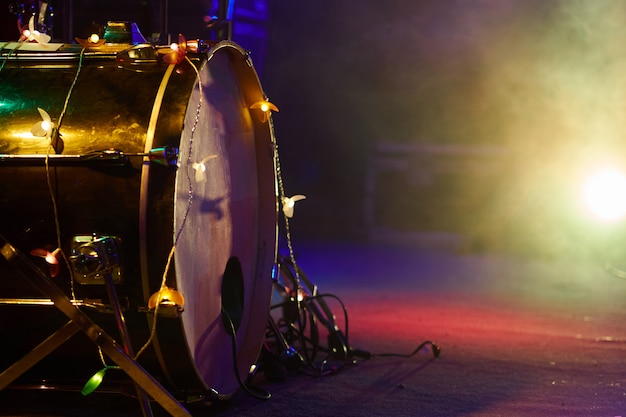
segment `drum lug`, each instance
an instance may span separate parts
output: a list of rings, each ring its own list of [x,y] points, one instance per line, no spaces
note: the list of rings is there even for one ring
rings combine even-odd
[[[105,274],[110,274],[114,283],[118,284],[122,283],[119,248],[121,241],[120,237],[112,236],[80,235],[74,237],[70,259],[75,275],[76,280],[81,284],[105,284],[104,279]]]

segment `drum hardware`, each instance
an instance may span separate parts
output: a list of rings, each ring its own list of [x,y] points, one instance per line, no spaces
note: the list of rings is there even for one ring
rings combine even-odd
[[[37,363],[50,354],[77,333],[81,331],[127,374],[136,384],[139,388],[147,393],[173,416],[190,416],[189,412],[142,367],[110,336],[67,298],[64,292],[45,274],[40,270],[23,254],[0,235],[0,253],[9,264],[26,280],[33,285],[45,296],[50,297],[56,308],[68,317],[69,321],[62,327],[19,360],[10,366],[0,374],[0,391]],[[151,415],[150,409],[142,408],[144,415]]]
[[[177,166],[178,160],[178,148],[168,146],[151,149],[148,153],[126,153],[120,150],[114,149],[110,149],[99,151],[95,151],[84,154],[72,155],[46,154],[0,154],[0,164],[38,165],[44,164],[47,159],[49,165],[53,166],[66,165],[99,164],[121,166],[128,164],[131,157],[142,157],[155,164],[165,166]]]
[[[134,351],[116,290],[113,275],[114,271],[119,279],[118,284],[121,279],[119,253],[118,255],[119,237],[103,237],[97,238],[93,237],[90,242],[81,244],[78,248],[73,248],[72,253],[80,253],[70,257],[72,264],[79,274],[84,267],[88,272],[84,277],[98,277],[103,275],[109,300],[114,311],[117,326],[125,353],[130,357],[134,358]],[[152,413],[149,400],[145,391],[137,382],[135,385],[138,399],[140,403],[144,417],[151,417]],[[95,376],[97,384],[91,384],[94,391],[102,380],[105,372],[112,367],[107,365],[101,371],[92,377],[85,386],[86,389]]]
[[[121,284],[123,281],[120,264],[120,257],[119,248],[122,240],[116,236],[98,236],[94,235],[80,235],[73,238],[70,258],[70,262],[75,273],[73,275],[80,284],[90,285],[91,284],[107,284],[108,279],[115,284]]]
[[[347,326],[347,314],[341,300],[332,294],[320,294],[317,287],[299,267],[289,257],[278,255],[278,269],[274,282],[275,288],[283,298],[283,302],[272,307],[283,309],[283,317],[276,329],[272,329],[281,345],[281,338],[287,343],[291,343],[302,351],[303,363],[322,373],[329,371],[325,368],[329,359],[338,360],[344,362],[350,359],[350,348],[347,338],[336,323],[334,313],[325,300],[330,297],[336,299],[342,306],[344,313],[344,322]],[[327,334],[327,345],[323,346],[320,339],[322,328]],[[318,357],[320,352],[325,352],[327,356],[319,362]]]
[[[121,300],[120,303],[122,310],[131,310],[139,313],[152,315],[156,314],[160,317],[173,318],[179,318],[184,309],[182,307],[184,301],[179,300],[174,296],[162,295],[162,301],[159,306],[157,313],[155,313],[154,306],[130,306],[128,300]],[[104,303],[102,299],[86,299],[71,299],[72,304],[85,310],[90,310],[102,314],[115,314],[110,304]],[[54,306],[54,302],[49,298],[0,298],[0,305],[36,306],[45,307]]]

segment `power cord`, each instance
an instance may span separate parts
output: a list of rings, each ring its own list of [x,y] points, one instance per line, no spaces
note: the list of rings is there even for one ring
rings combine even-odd
[[[441,354],[441,350],[440,346],[435,343],[428,340],[423,342],[415,348],[415,350],[409,354],[391,353],[383,353],[373,354],[364,350],[354,349],[351,350],[351,355],[365,359],[369,359],[373,357],[396,357],[409,358],[415,355],[426,346],[430,345],[434,358],[438,358]]]
[[[281,337],[282,342],[278,343],[279,347],[287,345],[297,347],[304,360],[300,371],[312,376],[322,376],[337,372],[347,365],[355,363],[355,358],[368,359],[375,357],[400,357],[409,358],[414,356],[426,346],[430,346],[434,358],[438,358],[442,352],[440,346],[429,340],[422,342],[410,354],[392,353],[371,353],[365,350],[351,348],[349,341],[349,322],[347,310],[342,300],[334,294],[321,294],[317,292],[317,288],[308,278],[300,268],[285,257],[279,257],[279,269],[283,281],[276,280],[275,284],[284,292],[285,301],[273,306],[272,309],[282,308],[286,315],[277,324],[273,332],[278,342]],[[326,302],[329,299],[335,300],[340,306],[343,313],[344,334],[335,323],[335,316]],[[320,342],[321,327],[327,331],[327,346],[322,346]],[[324,359],[317,358],[321,354],[325,354]],[[294,304],[297,310],[293,311]],[[266,337],[272,336],[270,332]]]
[[[231,338],[231,344],[234,373],[238,383],[243,390],[245,392],[254,398],[261,400],[269,400],[272,394],[257,387],[253,389],[245,383],[242,379],[238,369],[237,359],[236,336],[235,326],[230,316],[226,310],[222,307],[221,313],[225,324],[228,326],[226,330]],[[259,391],[257,393],[253,390]]]

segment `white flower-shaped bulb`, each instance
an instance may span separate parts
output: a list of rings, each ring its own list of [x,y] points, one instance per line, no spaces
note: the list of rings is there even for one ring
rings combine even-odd
[[[298,201],[306,199],[306,196],[302,195],[295,195],[291,197],[283,197],[282,201],[283,205],[282,210],[284,214],[287,218],[292,218],[293,216],[295,204]]]
[[[46,44],[50,42],[51,38],[48,34],[41,33],[34,28],[34,16],[31,16],[29,23],[29,27],[28,31],[24,31],[23,35],[25,36],[27,41],[35,41],[41,44]]]
[[[50,137],[54,126],[49,115],[44,109],[38,108],[38,110],[42,118],[42,120],[36,123],[31,129],[31,135],[38,137]]]

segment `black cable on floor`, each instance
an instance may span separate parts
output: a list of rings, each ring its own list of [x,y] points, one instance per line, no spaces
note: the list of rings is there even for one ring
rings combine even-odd
[[[237,364],[236,334],[235,326],[231,318],[227,312],[222,308],[222,315],[225,319],[225,323],[228,323],[229,327],[227,331],[231,337],[231,343],[233,362],[234,369],[234,373],[239,384],[242,389],[248,394],[254,398],[261,400],[267,400],[271,398],[271,393],[255,387],[258,392],[256,392],[243,381],[240,375]]]

